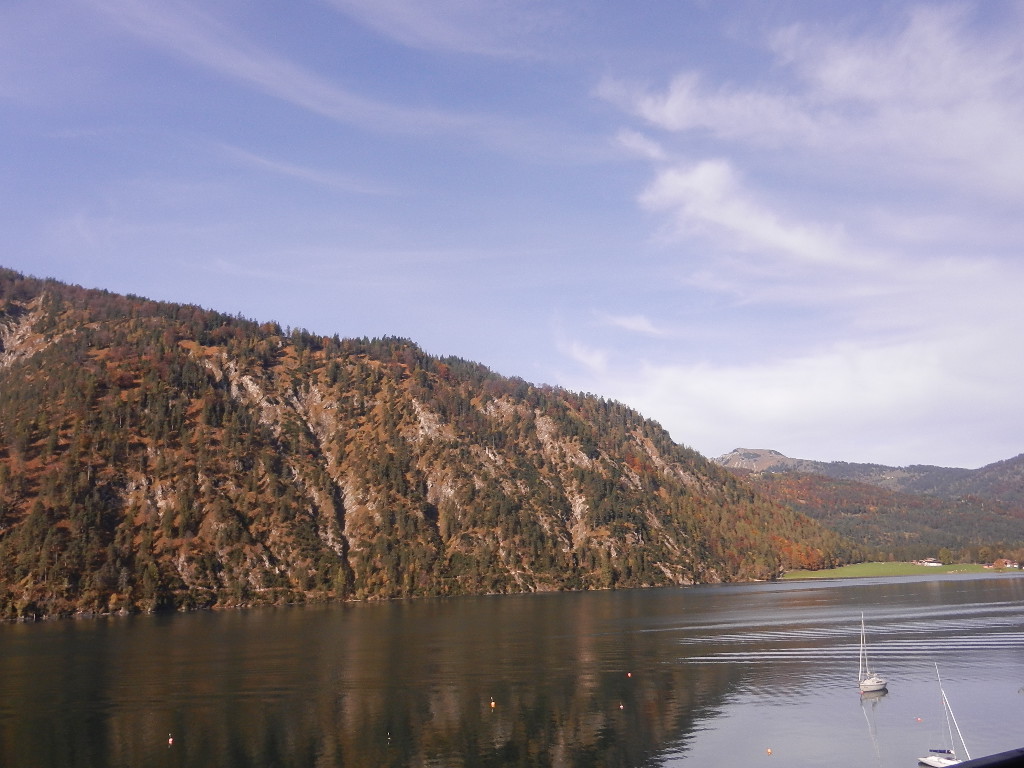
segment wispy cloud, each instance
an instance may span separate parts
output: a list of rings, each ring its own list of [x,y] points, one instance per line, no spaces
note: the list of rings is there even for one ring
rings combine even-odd
[[[822,129],[815,115],[807,113],[806,106],[793,96],[745,90],[739,87],[724,85],[714,89],[705,86],[699,73],[687,72],[675,76],[665,91],[654,91],[610,78],[604,80],[598,89],[598,94],[635,114],[656,127],[670,131],[706,131],[719,138],[772,144],[797,140],[808,143],[817,141]]]
[[[608,154],[597,140],[573,130],[547,124],[533,116],[518,116],[507,112],[465,111],[449,106],[407,105],[361,93],[344,83],[342,77],[325,75],[255,43],[212,14],[190,3],[123,0],[85,0],[118,27],[177,58],[196,64],[294,106],[345,125],[352,125],[366,130],[421,140],[442,136],[464,137],[484,147],[533,158],[589,163]],[[504,6],[507,12],[492,19],[487,7],[473,3],[453,2],[448,11],[456,11],[450,19],[443,10],[427,12],[422,5],[397,2],[380,6],[337,0],[337,4],[363,19],[370,18],[387,30],[413,30],[419,17],[436,20],[420,32],[436,46],[457,46],[458,31],[465,28],[466,42],[474,38],[468,18],[487,20],[488,29],[505,29],[513,52],[516,36],[500,24],[500,18],[515,16],[515,5]],[[497,49],[481,42],[481,48],[494,53]],[[448,101],[438,97],[438,104]]]
[[[382,35],[409,47],[496,57],[536,57],[540,52],[531,42],[542,37],[538,33],[551,27],[557,18],[551,4],[530,0],[489,0],[435,0],[425,3],[414,0],[327,0],[332,6]]]
[[[663,92],[607,80],[601,93],[660,132],[656,140],[633,129],[623,129],[620,141],[651,162],[654,176],[638,199],[644,207],[667,216],[677,243],[699,244],[704,259],[689,279],[723,287],[735,294],[786,295],[785,284],[819,291],[830,280],[849,298],[877,293],[868,287],[903,283],[901,275],[919,262],[957,261],[1006,251],[997,231],[1017,243],[1022,227],[1006,204],[1024,196],[1019,180],[1024,172],[1024,44],[1019,35],[975,31],[963,6],[930,6],[908,10],[901,25],[850,37],[843,27],[796,25],[765,33],[767,49],[776,57],[779,72],[757,88],[726,83],[715,86],[697,71],[679,74]],[[736,290],[743,281],[758,281],[749,291]],[[698,146],[714,156],[693,158]]]
[[[563,352],[571,359],[582,365],[585,369],[596,375],[602,376],[608,373],[609,352],[598,347],[589,346],[576,340],[565,342],[562,346]]]
[[[833,122],[828,138],[831,143],[845,135],[847,145],[860,143],[866,151],[877,151],[882,165],[899,156],[905,160],[897,166],[900,173],[914,172],[949,183],[972,182],[978,191],[993,185],[1000,196],[1010,193],[1019,198],[1022,192],[1016,180],[1024,169],[1024,147],[1019,138],[1024,119],[1024,42],[1012,25],[1005,30],[980,35],[972,31],[967,6],[921,6],[910,11],[906,26],[882,38],[837,39],[820,30],[796,26],[776,34],[772,45],[782,61],[790,64],[806,84],[806,101],[824,103]]]
[[[619,145],[631,153],[652,160],[659,161],[666,160],[668,156],[663,146],[649,136],[639,131],[623,129],[619,132],[616,138]]]
[[[905,25],[880,35],[844,36],[833,29],[799,24],[772,33],[767,44],[779,67],[779,74],[760,89],[726,83],[714,85],[698,72],[682,72],[662,91],[608,79],[599,90],[606,98],[662,130],[683,133],[703,132],[721,141],[756,147],[782,147],[802,153],[833,156],[840,168],[862,162],[886,176],[911,174],[922,179],[941,179],[943,183],[993,189],[1000,195],[1024,196],[1019,180],[1024,170],[1024,145],[1019,138],[1024,119],[1024,38],[1008,29],[1002,34],[977,35],[971,31],[966,10],[960,6],[927,6],[909,10]]]
[[[401,133],[414,133],[426,131],[465,131],[481,122],[481,118],[438,110],[405,107],[365,97],[266,49],[256,46],[214,17],[191,6],[179,4],[134,2],[127,0],[93,0],[93,5],[118,26],[146,41],[175,55],[206,67],[301,108],[337,121]]]
[[[365,195],[385,195],[391,192],[375,184],[370,183],[342,174],[333,173],[263,156],[238,147],[224,144],[220,146],[221,151],[229,160],[248,167],[264,170],[277,175],[298,179],[316,185]]]
[[[769,207],[756,201],[744,190],[730,161],[716,159],[702,161],[689,166],[675,166],[662,169],[641,197],[641,203],[655,210],[665,211],[672,215],[682,233],[709,233],[728,241],[728,250],[736,250],[769,253],[806,262],[833,263],[848,261],[840,232],[791,221],[786,221]]]
[[[663,337],[668,335],[666,330],[658,327],[647,317],[643,315],[620,315],[600,314],[603,324],[631,332],[654,337]]]

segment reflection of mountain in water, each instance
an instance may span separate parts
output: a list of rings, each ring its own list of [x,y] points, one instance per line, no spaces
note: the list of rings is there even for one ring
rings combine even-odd
[[[972,700],[970,685],[995,669],[1001,678],[1016,671],[1024,632],[1024,578],[833,585],[783,584],[449,599],[127,618],[0,627],[0,764],[48,767],[70,765],[235,766],[632,766],[662,764],[731,765],[774,749],[773,761],[791,768],[823,764],[818,749],[887,768],[904,763],[898,749],[909,748],[909,760],[931,745],[909,743],[906,723],[935,692],[929,668],[934,659],[955,670],[979,749],[985,749],[983,710],[990,700],[1000,705],[994,723],[1009,710],[991,684]],[[855,684],[860,608],[872,604],[873,644],[899,696],[860,698]]]
[[[489,598],[120,619],[95,623],[93,632],[83,625],[66,625],[78,639],[72,645],[82,663],[71,677],[58,665],[15,670],[17,653],[0,663],[7,686],[0,715],[10,725],[8,749],[39,756],[36,766],[61,765],[63,754],[93,755],[93,765],[164,765],[170,748],[184,765],[253,766],[507,765],[634,766],[649,763],[660,750],[681,747],[693,734],[697,721],[714,714],[740,673],[736,667],[680,663],[676,633],[636,633],[622,626],[621,606],[626,593],[600,594]],[[65,731],[49,726],[51,699],[42,704],[42,692],[66,691],[63,707],[76,723]],[[69,641],[58,632],[47,631],[55,650]]]
[[[550,614],[543,622],[573,627],[571,633],[535,634],[502,613],[495,602],[492,619],[468,628],[466,642],[452,646],[431,641],[433,627],[443,636],[450,622],[459,622],[462,605],[448,605],[434,621],[420,624],[423,634],[410,654],[408,637],[375,638],[363,632],[351,636],[356,643],[370,641],[375,647],[350,648],[345,656],[365,658],[368,653],[379,655],[379,662],[392,670],[396,684],[388,689],[360,690],[360,669],[347,668],[346,694],[335,702],[340,750],[366,750],[366,734],[375,732],[376,753],[367,764],[427,764],[459,758],[464,765],[642,765],[667,746],[679,746],[693,731],[695,723],[721,702],[738,671],[731,668],[668,663],[680,654],[670,635],[662,643],[603,633],[607,617],[593,614],[585,601],[551,599]],[[399,680],[416,681],[403,689]]]

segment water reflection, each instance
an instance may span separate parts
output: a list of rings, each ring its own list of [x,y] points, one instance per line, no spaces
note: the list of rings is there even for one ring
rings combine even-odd
[[[866,723],[874,757],[873,765],[882,766],[882,758],[877,733],[877,720],[878,714],[877,710],[880,702],[888,693],[885,689],[877,691],[861,692],[860,697],[860,705]]]
[[[787,584],[437,600],[0,626],[0,764],[7,766],[489,766],[549,766],[732,765],[766,756],[768,748],[789,767],[819,764],[904,765],[901,741],[913,758],[916,698],[936,660],[967,703],[994,675],[1017,674],[1011,692],[1021,704],[1024,579],[801,585]],[[872,624],[872,652],[891,680],[891,696],[858,695],[856,686],[860,609]],[[1020,746],[993,715],[986,738],[994,751]],[[857,760],[829,762],[839,750]]]

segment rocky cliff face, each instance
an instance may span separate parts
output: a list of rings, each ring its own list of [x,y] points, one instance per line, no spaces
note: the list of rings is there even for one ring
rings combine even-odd
[[[236,605],[324,598],[365,599],[431,595],[641,586],[773,577],[786,567],[832,565],[847,552],[839,539],[805,517],[760,499],[734,476],[671,440],[659,426],[620,404],[495,375],[477,363],[429,357],[407,339],[344,340],[233,318],[193,307],[150,302],[0,272],[0,615],[10,616]]]

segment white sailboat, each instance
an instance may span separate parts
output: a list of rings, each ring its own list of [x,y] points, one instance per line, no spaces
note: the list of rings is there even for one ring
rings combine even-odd
[[[887,689],[887,680],[883,677],[876,673],[871,671],[868,660],[864,619],[864,614],[862,613],[860,644],[859,675],[858,673],[859,688],[861,692],[871,692],[885,690]]]
[[[936,666],[936,674],[939,685],[942,705],[946,720],[949,747],[947,748],[929,750],[929,754],[919,759],[919,764],[936,768],[943,768],[961,763],[964,759],[971,760],[970,756],[948,700],[942,686],[937,663]],[[957,753],[954,744],[954,730],[965,757],[961,758]]]

